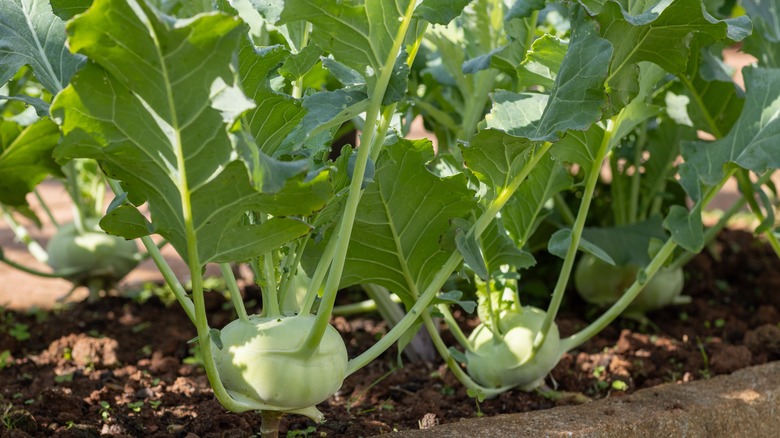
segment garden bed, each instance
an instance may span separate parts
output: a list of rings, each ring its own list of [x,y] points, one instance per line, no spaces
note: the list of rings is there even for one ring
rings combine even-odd
[[[406,363],[399,369],[396,352],[391,351],[347,379],[340,392],[320,406],[328,421],[318,426],[303,417],[289,416],[283,420],[282,430],[293,436],[368,436],[459,421],[463,419],[550,408],[598,399],[625,397],[639,389],[672,382],[679,383],[700,380],[780,359],[780,275],[780,262],[771,250],[743,231],[728,231],[687,266],[686,293],[693,297],[692,303],[649,315],[654,325],[643,327],[632,320],[615,323],[574,353],[565,355],[546,382],[550,386],[557,385],[558,393],[546,394],[511,391],[477,404],[440,363]],[[78,302],[55,312],[3,312],[0,324],[0,358],[4,367],[0,373],[0,405],[3,425],[0,436],[248,436],[259,433],[260,416],[250,413],[238,415],[226,412],[214,398],[188,341],[196,336],[194,328],[179,307],[166,308],[156,296],[142,304],[130,298],[109,297],[92,304]],[[338,317],[333,322],[343,335],[352,357],[369,346],[387,330],[379,319]],[[558,321],[563,336],[584,325],[584,304],[572,300]],[[220,294],[207,293],[213,325],[219,328],[233,317]],[[475,324],[474,320],[463,318],[463,324]],[[21,283],[17,293],[25,293]]]

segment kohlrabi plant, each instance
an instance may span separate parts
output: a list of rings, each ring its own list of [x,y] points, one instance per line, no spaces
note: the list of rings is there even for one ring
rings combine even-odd
[[[460,148],[467,174],[476,187],[481,219],[492,215],[493,222],[473,235],[454,222],[457,246],[476,281],[481,323],[469,337],[461,332],[446,303],[438,309],[466,354],[447,348],[438,336],[428,315],[422,315],[439,350],[456,376],[474,392],[490,396],[514,387],[530,389],[540,384],[562,354],[581,345],[632,305],[637,314],[681,300],[682,274],[678,269],[685,257],[678,249],[695,255],[723,224],[704,231],[701,212],[731,177],[738,177],[746,194],[760,189],[777,166],[777,144],[771,141],[778,126],[778,70],[761,67],[745,68],[745,93],[730,80],[718,55],[724,46],[745,40],[753,30],[748,17],[714,17],[698,0],[679,0],[630,6],[620,1],[574,3],[565,18],[572,32],[566,35],[539,34],[517,65],[511,88],[492,91],[492,106],[482,130]],[[523,283],[517,272],[534,264],[527,246],[540,221],[555,206],[559,230],[548,238],[548,251],[564,259],[546,311],[521,304]],[[576,276],[596,301],[610,308],[583,330],[561,339],[554,322],[580,251],[583,266]],[[612,194],[614,221],[586,229],[591,205],[595,196],[605,196],[604,188]],[[541,3],[517,2],[504,14],[505,20],[544,16],[552,10]],[[561,207],[559,192],[574,189],[577,201]],[[612,183],[598,190],[603,168],[613,168]],[[716,140],[708,143],[697,131],[710,133]],[[765,201],[761,219],[772,211]],[[644,288],[655,289],[635,302]],[[527,181],[514,186],[518,174]],[[488,69],[502,64],[484,63]],[[680,153],[685,161],[675,165]]]
[[[34,275],[65,278],[73,283],[74,287],[85,286],[90,289],[90,299],[96,299],[100,291],[110,289],[138,263],[140,257],[135,243],[103,232],[96,224],[103,214],[105,181],[96,163],[84,160],[75,160],[61,167],[53,159],[52,152],[60,138],[59,128],[49,117],[49,107],[52,97],[60,93],[84,62],[84,56],[71,54],[65,46],[64,22],[53,13],[51,5],[44,1],[1,0],[0,24],[0,212],[18,240],[26,245],[31,255],[39,262],[50,266],[53,272],[44,272],[9,259],[0,251],[0,261]],[[72,201],[73,222],[60,224],[51,213],[38,187],[48,176],[61,181]],[[48,221],[58,230],[46,247],[30,237],[28,226],[40,226]],[[28,203],[27,195],[36,197],[39,208],[34,211]]]

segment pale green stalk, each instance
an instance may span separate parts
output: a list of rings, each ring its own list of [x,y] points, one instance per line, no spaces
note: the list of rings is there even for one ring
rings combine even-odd
[[[10,212],[0,205],[0,210],[4,219],[11,229],[15,236],[16,240],[26,245],[31,255],[39,262],[45,264],[48,262],[49,255],[42,246],[37,241],[32,238],[26,228],[17,221]]]
[[[278,299],[274,259],[273,253],[269,251],[262,255],[263,279],[262,290],[263,304],[262,315],[268,317],[277,317],[281,316],[280,304]],[[264,214],[260,214],[260,222],[264,224],[269,218]]]
[[[367,113],[363,140],[362,144],[370,146],[358,148],[356,163],[350,184],[343,216],[336,232],[331,238],[337,240],[335,252],[323,293],[322,301],[311,331],[301,347],[302,351],[314,351],[318,346],[328,324],[335,301],[336,295],[343,271],[353,225],[362,191],[361,189],[369,157],[371,153],[371,147],[382,102],[393,71],[392,67],[402,48],[412,17],[416,2],[410,2],[395,39],[373,91]]]
[[[59,229],[60,225],[52,213],[50,209],[45,201],[37,189],[34,189],[33,192],[39,204],[46,214],[50,221],[55,227]]]
[[[610,119],[607,124],[601,144],[594,158],[590,174],[587,176],[586,183],[579,210],[574,224],[571,231],[571,240],[563,262],[553,294],[542,324],[534,342],[532,359],[542,346],[553,323],[561,304],[569,279],[579,247],[582,234],[593,195],[599,176],[599,168],[609,152],[609,146],[616,126],[615,119]]]
[[[641,186],[641,178],[640,165],[647,135],[646,130],[646,121],[642,126],[639,136],[635,146],[634,163],[634,174],[631,176],[630,195],[628,206],[628,224],[636,223],[639,217],[639,198]]]
[[[60,273],[56,272],[52,273],[45,272],[34,269],[13,261],[6,258],[1,247],[0,249],[0,262],[4,263],[13,268],[26,273],[37,276],[47,278],[62,278],[68,275],[68,273]]]
[[[230,296],[231,301],[237,313],[239,320],[243,322],[248,322],[248,315],[245,307],[234,275],[230,265],[227,263],[221,263],[219,264],[222,275],[225,280]]]
[[[473,347],[469,341],[468,338],[460,328],[451,311],[449,305],[445,304],[439,304],[437,307],[440,312],[443,316],[443,318],[450,332],[459,344],[468,351],[473,351]]]
[[[307,292],[299,314],[301,316],[309,315],[311,313],[313,305],[320,292],[323,281],[324,280],[334,256],[338,242],[336,238],[331,238],[328,242],[321,256],[314,273],[311,278]]]

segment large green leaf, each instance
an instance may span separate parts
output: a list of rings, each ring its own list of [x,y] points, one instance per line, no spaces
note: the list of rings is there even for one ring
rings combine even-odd
[[[539,161],[529,175],[528,179],[524,182],[502,211],[502,220],[504,225],[516,244],[521,247],[525,246],[538,225],[539,221],[544,215],[545,204],[555,195],[571,187],[572,181],[571,177],[561,161],[548,156]]]
[[[601,117],[603,108],[606,104],[606,96],[603,85],[604,81],[607,76],[609,62],[612,52],[612,46],[610,42],[600,37],[595,25],[591,22],[583,19],[575,29],[549,96],[546,100],[546,106],[537,120],[533,119],[542,99],[530,94],[516,95],[506,92],[494,95],[494,106],[488,126],[499,128],[513,135],[534,140],[556,141],[564,132],[571,130],[585,131]],[[497,102],[497,97],[503,97],[506,103]],[[530,104],[530,108],[517,108]],[[520,123],[516,120],[520,114]]]
[[[596,163],[596,156],[599,148],[604,138],[604,130],[598,125],[594,124],[586,131],[573,131],[569,133],[554,146],[551,151],[552,155],[561,161],[565,162],[578,164],[587,176],[595,166],[599,170],[601,163]]]
[[[270,85],[271,75],[285,60],[290,53],[281,46],[274,46],[261,49],[255,48],[249,39],[245,39],[238,54],[240,82],[245,94],[256,102],[256,107],[246,113],[249,131],[256,141],[260,151],[270,156],[278,156],[279,149],[285,139],[300,123],[304,116],[305,112],[300,103],[295,101],[292,97],[273,91]]]
[[[250,183],[245,163],[236,160],[227,129],[243,111],[254,106],[232,85],[236,81],[229,65],[244,29],[235,18],[219,14],[200,15],[194,20],[174,21],[135,1],[97,0],[88,11],[68,23],[69,47],[88,56],[91,62],[73,78],[71,85],[58,96],[52,107],[52,113],[63,120],[62,129],[67,136],[57,153],[61,159],[83,157],[96,159],[109,177],[121,180],[131,199],[148,201],[154,231],[167,238],[185,260],[189,259],[188,250],[197,244],[199,262],[241,260],[255,256],[271,249],[267,245],[288,241],[308,232],[308,225],[289,221],[260,227],[244,221],[246,211],[261,211],[275,216],[304,215],[322,207],[330,192],[326,174],[322,173],[304,181],[303,173],[287,181],[280,191],[260,193]],[[121,224],[109,224],[106,228],[123,235]],[[142,224],[130,224],[127,233],[136,233]],[[188,230],[194,231],[194,242]]]
[[[780,166],[780,69],[747,68],[743,71],[747,95],[743,111],[731,131],[723,138],[710,143],[700,141],[683,144],[682,151],[685,161],[683,166],[695,169],[695,175],[707,185],[715,185],[722,179],[725,165],[731,161],[741,167],[761,174],[769,168],[776,169]]]
[[[472,138],[468,145],[462,146],[461,149],[466,166],[481,180],[497,193],[506,188],[527,162],[528,153],[536,143],[526,139],[515,137],[494,129],[488,129],[480,132]]]
[[[743,50],[755,56],[763,67],[780,68],[780,0],[743,0],[741,3],[750,17],[754,24],[755,30],[752,36],[746,40]]]
[[[780,165],[780,69],[747,68],[743,71],[746,88],[746,101],[741,115],[731,130],[725,137],[710,143],[700,141],[683,143],[681,151],[685,161],[679,168],[681,185],[695,202],[689,211],[680,206],[674,206],[663,225],[672,232],[672,238],[687,250],[695,252],[699,251],[703,245],[702,225],[701,218],[703,187],[711,187],[717,185],[724,176],[724,168],[729,165],[736,165],[759,174],[763,173],[768,169],[777,169]]]
[[[560,39],[550,34],[546,34],[534,42],[518,70],[518,76],[522,84],[527,87],[538,85],[549,89],[554,86],[554,82],[563,62],[567,50],[568,44]]]
[[[0,72],[0,84],[6,83],[23,65],[30,65],[41,84],[54,95],[68,84],[71,77],[83,62],[83,57],[71,54],[65,46],[65,23],[53,13],[48,1],[44,0],[0,0]]]
[[[396,53],[392,49],[405,14],[410,4],[410,0],[368,0],[364,2],[345,1],[341,2],[310,0],[285,0],[279,23],[287,23],[305,20],[311,22],[313,26],[311,40],[320,47],[333,55],[336,60],[363,74],[366,78],[369,88],[369,95],[373,90],[373,85],[381,71],[395,66],[396,59],[387,59],[391,53]]]
[[[374,182],[367,187],[361,198],[351,238],[341,286],[365,283],[376,283],[400,295],[407,303],[411,303],[439,270],[455,248],[454,237],[449,233],[451,220],[465,216],[476,207],[472,192],[466,188],[466,181],[463,174],[441,179],[426,169],[425,164],[434,157],[430,142],[399,140],[378,159]],[[310,259],[317,259],[324,242],[306,255]]]
[[[641,61],[650,61],[672,73],[683,73],[686,69],[690,53],[691,34],[696,34],[699,39],[710,42],[728,39],[738,41],[750,34],[750,21],[743,17],[727,20],[717,20],[710,16],[703,7],[700,0],[650,0],[631,2],[624,0],[582,0],[591,14],[596,14],[595,18],[599,22],[601,35],[613,43],[614,51],[609,67],[608,86],[616,92],[612,99],[612,106],[618,109],[629,101],[636,90],[636,69],[635,64]]]
[[[441,24],[446,25],[460,14],[465,6],[472,2],[469,0],[422,0],[415,10],[415,16],[421,17],[427,21],[434,24]]]
[[[25,196],[33,190],[35,186],[47,176],[53,173],[59,173],[59,167],[52,157],[52,152],[60,137],[59,130],[56,124],[46,118],[24,128],[12,122],[0,120],[0,180],[0,204],[4,204],[17,207],[26,205]]]
[[[686,78],[673,90],[679,94],[684,95],[688,98],[684,114],[689,120],[688,124],[710,133],[718,139],[729,131],[740,115],[744,102],[744,93],[733,80],[720,56],[722,49],[719,45],[714,45],[708,48],[693,53],[688,70],[685,74]]]
[[[489,274],[493,275],[501,271],[501,266],[506,265],[511,266],[513,270],[529,268],[535,264],[535,260],[532,254],[517,246],[513,240],[509,237],[500,220],[494,220],[487,228],[480,237],[480,244],[484,253],[485,263]]]

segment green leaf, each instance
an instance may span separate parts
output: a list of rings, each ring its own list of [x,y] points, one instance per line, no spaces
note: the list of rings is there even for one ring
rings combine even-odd
[[[289,218],[278,218],[274,217],[263,223],[257,224],[238,226],[229,233],[225,233],[219,241],[210,258],[205,262],[227,263],[237,261],[245,261],[262,253],[279,247],[292,240],[308,234],[312,227],[300,220]]]
[[[319,47],[313,44],[311,44],[304,47],[300,52],[289,55],[282,66],[279,70],[282,75],[291,80],[297,80],[301,78],[313,68],[321,59],[323,52]]]
[[[586,130],[601,117],[602,109],[606,104],[606,95],[603,88],[612,51],[612,44],[599,36],[595,26],[591,21],[581,20],[579,25],[575,29],[545,107],[538,119],[534,118],[541,98],[529,97],[534,95],[513,95],[505,91],[497,96],[510,97],[511,108],[495,108],[491,113],[493,120],[488,121],[488,126],[500,128],[513,135],[534,140],[557,141],[562,133],[571,130]],[[522,108],[519,115],[514,115],[516,108],[521,105],[530,105],[530,108]]]
[[[462,291],[456,290],[453,290],[444,292],[437,295],[432,302],[433,305],[440,304],[457,304],[465,311],[470,314],[472,314],[476,308],[477,304],[473,301],[464,299]]]
[[[305,115],[282,146],[287,150],[294,150],[308,140],[330,129],[336,129],[344,123],[365,112],[368,107],[368,97],[365,86],[353,86],[331,91],[322,91],[304,97],[302,106],[306,111]]]
[[[559,230],[552,235],[548,243],[548,252],[563,259],[566,255],[568,249],[571,244],[572,234],[569,228]],[[590,254],[597,258],[610,264],[615,266],[615,262],[607,252],[594,243],[587,240],[583,236],[580,240],[579,245],[579,249],[586,253]]]
[[[100,227],[109,234],[120,236],[126,239],[135,239],[152,234],[154,230],[152,226],[137,208],[129,204],[125,204],[110,210],[106,214],[100,221]]]
[[[388,59],[397,35],[404,15],[408,8],[411,0],[367,0],[363,2],[340,2],[312,0],[286,0],[280,19],[280,24],[303,20],[311,22],[313,26],[311,41],[333,56],[336,60],[363,74],[368,85],[368,95],[372,93],[375,81],[382,70],[393,67],[396,59]]]
[[[516,0],[507,13],[504,20],[509,20],[515,18],[522,18],[529,17],[535,11],[544,9],[545,5],[545,0]]]
[[[460,14],[465,6],[469,4],[472,0],[423,0],[417,6],[414,12],[415,16],[422,18],[433,24],[439,24],[446,25]]]
[[[553,196],[571,187],[572,183],[571,177],[561,161],[548,156],[539,161],[529,175],[528,179],[524,182],[502,211],[502,221],[507,230],[512,237],[517,247],[521,248],[527,244],[528,240],[535,230],[542,215],[546,204]]]
[[[685,74],[688,78],[685,82],[686,87],[679,86],[674,88],[674,92],[689,97],[684,113],[690,119],[690,124],[719,138],[729,131],[740,115],[744,104],[744,93],[726,71],[726,67],[719,53],[722,49],[718,44],[704,49],[693,58],[688,70]]]
[[[299,103],[291,97],[273,91],[270,86],[271,75],[288,56],[289,52],[281,46],[273,46],[260,49],[255,47],[248,39],[244,39],[238,54],[239,66],[239,75],[244,93],[256,103],[256,107],[248,111],[245,115],[248,122],[249,131],[257,142],[257,149],[266,155],[275,156],[284,151],[279,149],[290,133],[298,127],[306,112]]]
[[[460,146],[467,167],[482,181],[497,193],[506,188],[514,177],[521,171],[527,160],[528,151],[532,149],[535,143],[526,139],[515,137],[494,129],[489,129],[478,132],[467,145]]]
[[[689,210],[679,205],[672,206],[668,215],[663,224],[665,228],[669,230],[674,241],[680,246],[686,250],[693,253],[697,253],[701,251],[704,245],[703,226],[701,215],[701,203],[698,202]]]
[[[85,12],[91,5],[94,0],[50,0],[51,8],[55,15],[66,21],[76,15]]]
[[[422,140],[412,142],[401,139],[386,150],[377,162],[375,182],[367,187],[361,198],[351,238],[341,286],[365,283],[374,283],[385,287],[399,295],[408,304],[412,303],[449,257],[455,247],[450,229],[450,221],[463,217],[476,207],[472,192],[467,189],[464,174],[440,179],[425,168],[425,164],[434,157],[430,141]],[[318,245],[307,247],[307,259],[316,262],[326,242],[322,242]]]
[[[301,235],[302,227],[293,232],[291,226],[247,225],[243,219],[246,211],[260,211],[276,216],[306,215],[322,207],[331,194],[326,172],[310,177],[302,173],[288,180],[279,191],[260,193],[251,186],[245,164],[233,158],[234,151],[226,129],[250,102],[231,85],[236,81],[229,65],[244,30],[235,18],[216,13],[201,15],[192,20],[173,21],[138,3],[119,0],[97,1],[88,11],[69,22],[70,47],[88,55],[92,61],[75,76],[70,86],[58,96],[52,106],[52,113],[63,120],[62,129],[68,137],[56,152],[60,159],[83,157],[96,159],[109,177],[121,180],[131,199],[146,199],[155,231],[167,239],[185,260],[189,260],[190,248],[196,244],[200,263],[248,258],[269,251],[269,245]],[[228,101],[221,97],[226,94],[232,98]],[[113,41],[123,41],[118,47]],[[239,243],[245,246],[228,247]]]
[[[569,133],[552,148],[551,152],[555,158],[564,162],[575,163],[581,166],[586,175],[590,173],[595,166],[600,166],[600,163],[596,163],[596,154],[604,138],[604,130],[598,125],[593,124],[587,131],[573,131]]]
[[[490,275],[493,275],[500,271],[502,265],[507,265],[511,266],[513,270],[529,268],[536,263],[534,257],[528,252],[523,250],[514,243],[507,233],[500,220],[494,220],[483,233],[480,237],[480,242],[485,258],[486,267]]]
[[[38,117],[48,117],[49,113],[50,104],[42,100],[42,99],[25,95],[5,96],[0,95],[0,101],[5,100],[13,100],[23,102],[28,105],[32,106],[35,110]]]
[[[44,0],[0,0],[0,37],[0,84],[6,83],[23,65],[30,65],[40,83],[52,94],[56,94],[66,86],[72,76],[83,63],[83,57],[71,54],[65,46],[65,30],[64,21],[54,15],[48,1]]]
[[[457,219],[452,222],[455,224],[455,241],[458,251],[462,254],[464,262],[475,272],[478,277],[485,281],[489,278],[489,273],[477,239],[472,235],[468,235],[468,231],[472,224],[464,219]]]
[[[691,167],[694,175],[707,185],[716,185],[721,179],[724,173],[724,165],[731,162],[759,174],[764,173],[768,168],[777,169],[780,165],[780,69],[746,68],[743,72],[747,94],[743,111],[731,131],[723,138],[710,143],[701,141],[682,144],[682,152],[685,162],[681,167]]]
[[[492,109],[486,117],[487,127],[497,129],[518,137],[525,137],[524,134],[533,132],[535,126],[540,119],[547,105],[549,98],[547,94],[533,93],[516,93],[504,90],[496,90],[491,96],[493,103]]]
[[[518,69],[518,76],[522,84],[527,87],[536,85],[544,87],[549,89],[553,87],[555,79],[560,69],[569,44],[554,36],[546,33],[544,36],[535,40],[525,58]]]
[[[778,16],[780,9],[780,2],[777,0],[743,0],[741,4],[754,24],[755,30],[752,36],[746,40],[743,49],[744,51],[753,55],[758,59],[761,66],[775,68],[780,68],[780,21],[778,21]]]
[[[333,77],[337,80],[344,86],[357,86],[366,84],[365,78],[357,71],[329,57],[324,57],[321,59],[323,67],[329,71]]]
[[[583,238],[600,248],[612,258],[617,266],[625,266],[630,265],[643,267],[649,264],[651,260],[649,253],[650,244],[653,239],[666,241],[668,237],[663,230],[660,217],[655,217],[647,220],[623,226],[590,228],[586,227],[583,231]]]
[[[16,207],[27,206],[25,197],[29,193],[50,174],[60,174],[60,168],[52,157],[52,152],[59,141],[60,135],[57,125],[48,119],[42,119],[37,122],[24,128],[19,126],[12,122],[0,120],[0,129],[2,133],[0,137],[0,203]]]
[[[685,72],[690,55],[691,34],[695,34],[704,44],[728,38],[737,42],[751,33],[750,21],[743,17],[727,20],[717,20],[705,12],[700,0],[649,0],[637,2],[606,0],[602,2],[595,1],[585,2],[591,15],[597,14],[595,18],[599,22],[602,36],[612,42],[615,49],[609,67],[608,88],[622,91],[612,98],[612,106],[618,109],[630,101],[636,80],[636,64],[641,61],[651,61],[671,73],[679,74]]]

